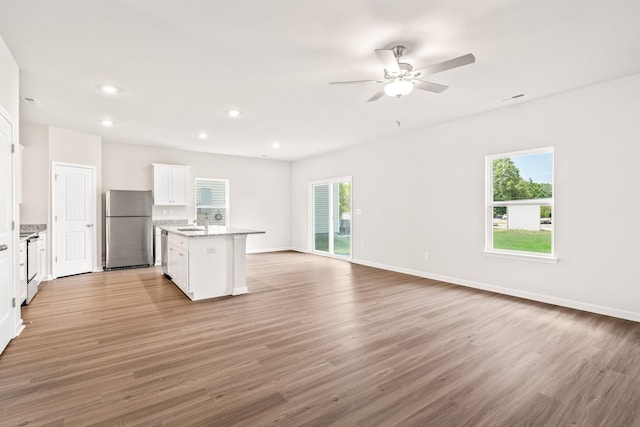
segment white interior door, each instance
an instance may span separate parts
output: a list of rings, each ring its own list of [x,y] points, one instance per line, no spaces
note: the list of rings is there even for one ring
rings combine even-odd
[[[0,113],[0,354],[14,335],[13,331],[12,308],[11,300],[14,293],[13,277],[14,273],[14,264],[13,259],[14,247],[13,231],[11,225],[13,218],[13,174],[11,145],[12,141],[12,127],[9,121]]]
[[[58,277],[91,272],[94,258],[95,214],[94,169],[88,166],[72,165],[54,165],[54,172],[55,188],[53,220],[54,225],[55,243],[54,274]]]

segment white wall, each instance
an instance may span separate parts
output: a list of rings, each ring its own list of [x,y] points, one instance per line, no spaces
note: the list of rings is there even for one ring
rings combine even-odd
[[[442,124],[415,132],[296,162],[292,166],[292,247],[308,250],[308,181],[351,175],[353,179],[353,209],[362,209],[362,214],[353,216],[353,253],[355,261],[453,282],[636,320],[640,320],[640,301],[638,290],[637,264],[640,229],[631,226],[640,216],[640,203],[637,198],[640,122],[640,74],[630,77]],[[554,222],[557,265],[483,256],[484,224],[485,155],[548,146],[555,147],[555,199]],[[424,251],[430,251],[430,260],[424,260]]]
[[[23,163],[26,167],[22,174],[23,198],[21,205],[20,224],[47,224],[49,220],[49,195],[50,191],[49,184],[49,127],[44,125],[20,123],[20,144],[24,146],[23,155]]]
[[[96,186],[95,190],[96,198],[96,218],[95,271],[102,271],[102,223],[101,219],[102,205],[101,189],[102,161],[101,137],[94,135],[56,127],[49,125],[49,164],[50,166],[55,162],[79,164],[96,167]]]
[[[17,64],[1,36],[0,39],[0,105],[4,108],[14,121],[14,133],[18,133],[17,125],[19,117],[19,69]]]
[[[153,176],[152,163],[190,165],[189,188],[194,189],[195,178],[229,179],[230,208],[230,225],[234,227],[265,230],[266,234],[249,236],[247,240],[247,251],[252,252],[287,249],[291,246],[290,223],[291,219],[290,202],[290,163],[279,161],[199,153],[152,147],[104,143],[102,147],[103,173],[103,193],[110,189],[153,190]],[[154,207],[154,219],[186,219],[192,222],[195,216],[194,202],[195,190],[188,192],[188,205],[184,207],[167,207]]]
[[[92,166],[96,167],[96,193],[97,197],[96,216],[96,269],[101,271],[102,247],[102,227],[101,214],[102,210],[101,185],[102,152],[101,147],[101,137],[89,134],[52,126],[26,123],[21,123],[20,127],[21,131],[20,143],[24,146],[23,157],[23,198],[21,206],[20,223],[25,224],[47,224],[47,229],[51,231],[51,170],[52,162],[71,163]],[[48,256],[53,256],[52,246],[53,238],[47,238]]]

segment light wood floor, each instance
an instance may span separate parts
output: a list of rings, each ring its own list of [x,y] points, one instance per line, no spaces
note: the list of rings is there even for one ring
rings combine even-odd
[[[108,272],[71,277],[44,283],[34,301],[22,311],[28,327],[0,356],[0,425],[119,425],[224,426],[228,425],[449,426],[640,426],[640,324],[502,296],[306,254],[285,252],[248,256],[249,295],[192,303],[155,268]]]

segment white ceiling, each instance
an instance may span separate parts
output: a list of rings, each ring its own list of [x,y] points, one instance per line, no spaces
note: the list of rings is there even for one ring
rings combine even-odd
[[[47,124],[99,135],[107,142],[163,146],[196,151],[287,160],[294,160],[497,108],[640,72],[640,0],[281,0],[264,1],[254,0],[121,0],[99,1],[75,0],[0,0],[0,33],[20,66],[20,96],[38,99],[38,105],[21,104],[21,122]],[[469,53],[476,55],[476,63],[430,76],[429,80],[451,86],[441,95],[417,90],[401,99],[384,97],[373,103],[366,102],[379,88],[378,83],[330,86],[329,81],[380,78],[383,70],[373,50],[377,48],[388,48],[400,43],[408,48],[403,59],[418,68]],[[107,82],[123,89],[118,95],[106,96],[97,88]],[[116,122],[113,128],[103,128],[99,122],[107,116]],[[235,120],[225,112],[235,107],[243,113]],[[528,96],[519,100],[500,101],[521,92]],[[204,142],[196,136],[203,130],[210,136]],[[276,140],[282,146],[276,150],[271,147]]]

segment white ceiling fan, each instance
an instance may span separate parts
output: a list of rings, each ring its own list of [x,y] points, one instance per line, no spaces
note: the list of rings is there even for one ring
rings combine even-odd
[[[384,95],[399,97],[403,96],[411,92],[415,88],[431,92],[439,93],[447,89],[448,86],[435,83],[420,79],[421,78],[440,72],[476,62],[473,54],[468,54],[449,60],[414,70],[412,65],[408,63],[400,62],[400,59],[405,51],[405,46],[396,46],[390,49],[376,49],[375,51],[378,57],[384,66],[384,78],[375,80],[365,80],[351,81],[331,82],[328,84],[346,84],[372,82],[379,83],[384,83],[384,87],[371,97],[367,102],[375,101]]]

